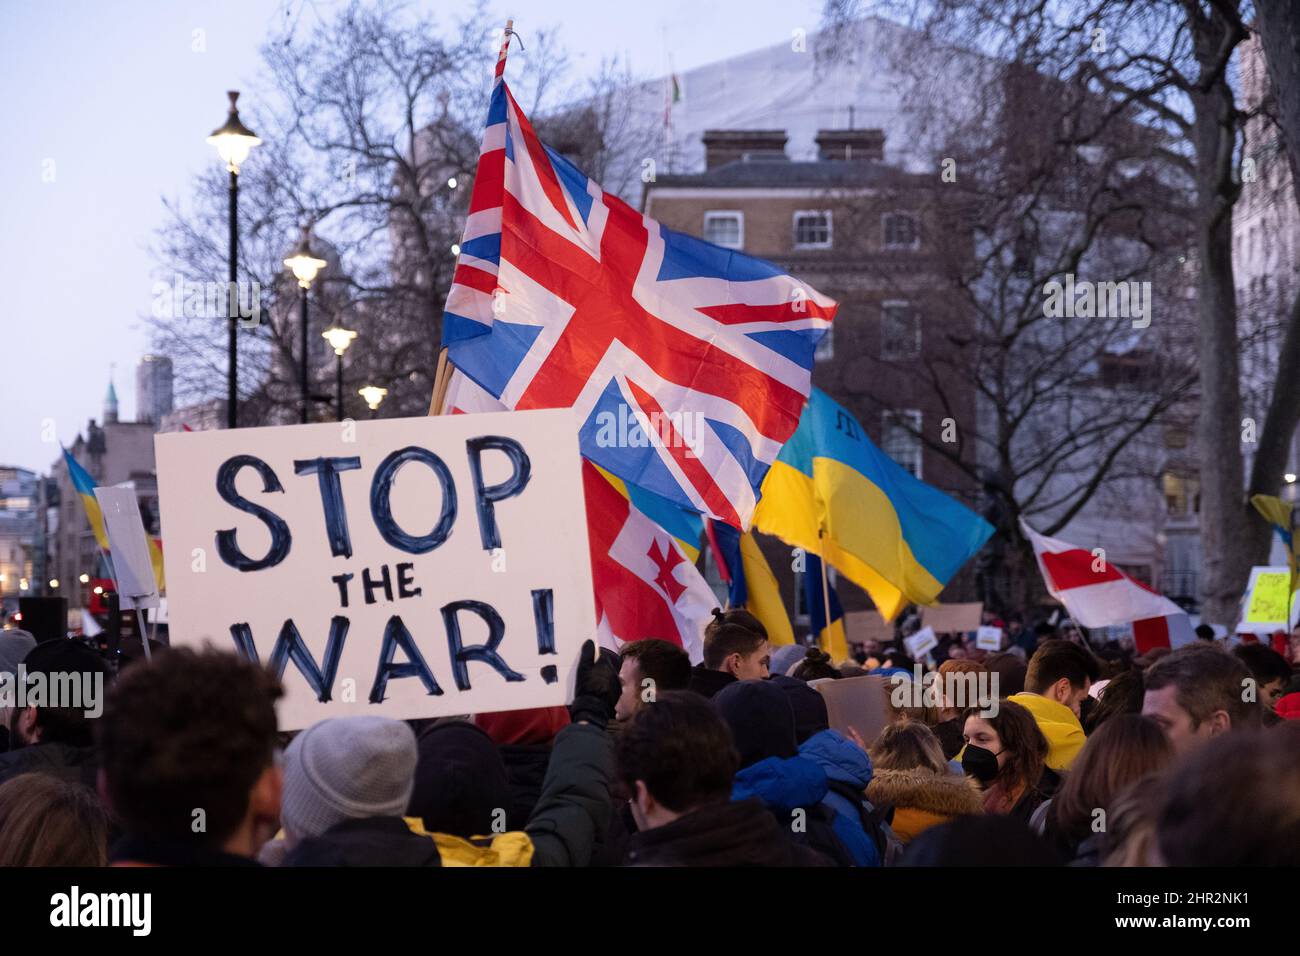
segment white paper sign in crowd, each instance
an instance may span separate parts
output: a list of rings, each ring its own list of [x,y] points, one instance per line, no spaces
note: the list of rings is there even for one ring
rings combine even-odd
[[[156,443],[171,643],[235,649],[280,671],[287,692],[278,710],[282,729],[298,729],[329,716],[367,713],[412,718],[558,705],[569,701],[582,642],[597,635],[576,426],[569,409],[321,424],[157,435]]]

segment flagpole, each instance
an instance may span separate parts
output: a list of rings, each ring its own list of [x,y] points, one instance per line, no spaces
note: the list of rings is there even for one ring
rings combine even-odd
[[[454,368],[449,361],[447,349],[444,345],[439,351],[430,406],[428,415],[433,416],[442,415],[451,374]],[[504,66],[511,37],[514,33],[513,28],[513,18],[509,18],[506,22],[495,68],[495,76],[497,80],[503,80]]]
[[[821,553],[820,557],[822,590],[824,607],[824,626],[827,644],[830,638],[829,631],[831,623],[831,608],[829,600],[829,591],[827,565],[824,542],[825,532],[824,528],[819,528],[819,542],[821,542]],[[821,645],[822,641],[819,634],[817,643]],[[823,647],[828,653],[830,649]]]

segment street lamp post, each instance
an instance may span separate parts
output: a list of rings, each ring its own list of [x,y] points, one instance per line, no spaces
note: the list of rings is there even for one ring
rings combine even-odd
[[[301,240],[298,246],[284,262],[297,279],[300,291],[301,319],[301,359],[300,370],[301,402],[300,419],[301,423],[308,423],[310,402],[308,364],[308,293],[311,283],[321,269],[327,265],[326,261],[315,256],[310,246],[310,226],[304,226]]]
[[[237,426],[237,309],[233,307],[228,297],[237,295],[237,243],[238,239],[237,218],[239,165],[245,160],[253,147],[263,142],[240,121],[236,105],[239,91],[227,91],[230,102],[228,117],[224,125],[218,128],[206,139],[215,148],[229,171],[229,281],[227,307],[228,317],[228,360],[227,427],[234,430]]]
[[[388,392],[386,388],[371,385],[367,385],[358,390],[358,394],[364,399],[372,413],[378,409]]]
[[[353,340],[357,337],[357,333],[342,326],[337,320],[322,333],[336,354],[337,360],[336,373],[337,421],[343,421],[344,417],[343,400],[343,355]]]

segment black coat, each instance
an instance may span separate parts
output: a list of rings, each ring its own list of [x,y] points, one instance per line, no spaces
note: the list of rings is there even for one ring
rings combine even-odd
[[[702,664],[697,664],[691,670],[688,689],[707,698],[711,699],[724,688],[736,681],[735,676],[727,672],[708,669]]]
[[[693,811],[666,825],[634,834],[629,839],[626,866],[684,866],[707,867],[736,866],[830,866],[830,862],[820,854],[794,843],[759,798],[712,804]]]
[[[380,866],[435,867],[441,865],[440,855],[432,837],[413,833],[400,817],[376,817],[344,821],[319,836],[303,840],[287,854],[282,865],[288,867]]]
[[[98,761],[96,749],[90,746],[76,746],[53,742],[33,744],[0,755],[0,784],[23,773],[38,772],[51,774],[69,782],[78,783],[95,790],[97,784]]]
[[[541,794],[551,753],[551,744],[514,744],[500,745],[498,749],[506,770],[507,783],[511,802],[507,812],[510,829],[523,829],[531,816]]]

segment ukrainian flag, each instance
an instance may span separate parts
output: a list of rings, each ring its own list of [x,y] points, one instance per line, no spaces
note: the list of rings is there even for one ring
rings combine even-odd
[[[992,526],[953,498],[919,480],[879,450],[853,416],[818,389],[814,389],[796,430],[765,478],[753,526],[827,560],[839,572],[868,592],[885,621],[893,620],[908,603],[933,604],[948,581],[992,534]]]
[[[107,553],[109,549],[109,543],[105,528],[102,512],[95,495],[96,482],[65,448],[63,453],[70,480],[83,503],[86,515],[100,549]]]
[[[1295,518],[1292,504],[1274,496],[1255,494],[1250,499],[1253,506],[1269,523],[1284,544],[1291,576],[1291,589],[1295,592],[1297,585],[1297,572],[1300,567],[1300,555],[1297,551],[1297,546],[1300,542],[1300,537],[1295,534],[1294,522]]]
[[[102,512],[95,494],[97,484],[93,478],[76,460],[67,450],[63,448],[63,455],[70,479],[83,504],[87,518],[99,547],[107,560],[110,550],[110,545],[105,526]],[[159,591],[165,591],[165,583],[161,548],[158,540],[146,535],[152,564]],[[109,573],[115,576],[109,560]]]
[[[742,535],[737,529],[722,522],[709,521],[708,530],[722,577],[729,585],[728,606],[736,608],[745,608],[763,624],[772,645],[794,644],[794,635],[790,620],[781,597],[777,581],[751,531]]]
[[[805,552],[806,563],[803,578],[804,596],[810,619],[811,631],[821,647],[831,658],[837,664],[847,661],[849,656],[842,608],[835,587],[827,579],[825,592],[822,585],[822,562],[816,555]],[[829,625],[826,617],[829,609]]]

